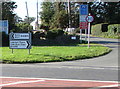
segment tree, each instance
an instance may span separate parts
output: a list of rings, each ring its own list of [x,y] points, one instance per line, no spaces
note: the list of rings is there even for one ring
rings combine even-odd
[[[118,2],[93,2],[95,3],[91,4],[91,12],[93,16],[94,14],[94,20],[95,18],[94,23],[104,23],[102,22],[111,23],[120,23],[120,20],[117,18],[120,18],[119,11],[120,13],[120,3]]]
[[[62,29],[67,27],[68,25],[68,15],[65,10],[61,10],[61,11],[55,13],[51,21],[51,26],[49,27],[53,29],[57,28],[61,28]]]
[[[18,23],[16,24],[17,28],[16,28],[15,32],[26,32],[34,30],[33,29],[33,27],[27,23],[23,22],[22,23]],[[28,29],[29,26],[29,31]]]
[[[23,22],[22,18],[17,15],[14,16],[15,23],[18,23]]]
[[[35,17],[27,17],[27,15],[24,19],[25,24],[26,23],[30,22],[29,23],[33,22],[35,19]],[[28,20],[29,18],[29,21]]]
[[[42,5],[42,11],[40,12],[40,16],[42,17],[40,17],[42,21],[42,24],[48,26],[49,28],[50,24],[50,21],[53,16],[55,11],[54,12],[53,3],[51,2],[43,2]]]
[[[2,20],[8,20],[9,22],[9,30],[10,30],[14,29],[15,27],[15,20],[14,16],[17,14],[14,13],[14,9],[17,8],[17,4],[16,6],[15,2],[11,1],[9,2],[3,2],[2,5]],[[9,32],[10,32],[11,31],[9,31]]]
[[[65,7],[65,3],[63,2],[54,2],[56,3],[52,3],[54,4],[54,8],[55,12],[51,20],[51,23],[50,28],[54,29],[55,28],[61,28],[62,29],[67,27],[68,25],[68,20],[69,18]]]

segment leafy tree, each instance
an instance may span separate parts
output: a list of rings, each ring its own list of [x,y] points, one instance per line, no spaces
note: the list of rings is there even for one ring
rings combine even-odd
[[[29,22],[30,23],[34,21],[35,19],[35,17],[27,17],[27,15],[24,19],[24,22],[27,23]]]
[[[95,18],[94,23],[104,23],[102,22],[111,23],[120,23],[120,20],[117,18],[120,18],[119,11],[120,13],[120,3],[118,2],[93,2],[95,3],[91,4],[91,12],[93,16],[94,14],[94,20]]]
[[[3,2],[2,5],[2,20],[8,20],[9,22],[9,30],[11,30],[15,28],[15,20],[14,16],[17,14],[14,13],[14,9],[17,8],[17,4],[16,6],[15,2],[11,1],[9,2]]]
[[[53,16],[55,11],[54,12],[53,3],[51,2],[43,2],[42,5],[42,12],[40,12],[42,23],[47,26],[50,26],[50,21]]]
[[[54,4],[55,12],[52,18],[50,27],[53,28],[62,28],[62,29],[67,27],[68,25],[68,20],[69,18],[65,7],[65,3],[63,2],[55,2]]]
[[[17,28],[16,28],[15,32],[26,32],[34,30],[32,29],[34,28],[27,23],[23,22],[22,23],[18,23],[16,24]],[[29,28],[29,29],[28,30],[28,28]]]
[[[18,23],[23,22],[22,18],[17,15],[14,16],[15,22],[16,23]]]
[[[68,15],[65,10],[61,10],[61,11],[55,13],[51,21],[51,26],[50,27],[54,29],[57,28],[62,28],[62,29],[67,27],[68,25]]]

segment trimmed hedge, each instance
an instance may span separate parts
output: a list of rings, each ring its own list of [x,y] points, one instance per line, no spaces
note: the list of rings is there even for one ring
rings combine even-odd
[[[120,37],[120,24],[109,24],[111,25],[107,24],[95,24],[97,25],[93,25],[91,31],[92,35],[97,36],[108,38],[115,38],[119,39]]]
[[[111,34],[119,34],[120,32],[120,24],[111,24],[113,25],[109,25],[108,28],[108,33]]]
[[[91,28],[92,30],[91,31],[92,35],[101,35],[103,32],[107,32],[108,30],[108,24],[106,23],[100,23],[102,24],[97,24],[92,26]]]
[[[101,31],[102,27],[101,25],[103,24],[95,24],[97,25],[93,25],[91,28],[91,31],[92,35],[101,35],[102,33],[102,29]]]

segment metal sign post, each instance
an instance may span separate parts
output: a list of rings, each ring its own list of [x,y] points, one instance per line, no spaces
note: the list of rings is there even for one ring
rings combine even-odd
[[[90,46],[90,21],[88,24],[88,49]]]

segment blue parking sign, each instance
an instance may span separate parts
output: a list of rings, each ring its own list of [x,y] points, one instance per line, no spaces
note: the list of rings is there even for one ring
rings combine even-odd
[[[88,5],[80,5],[80,15],[88,15]]]

